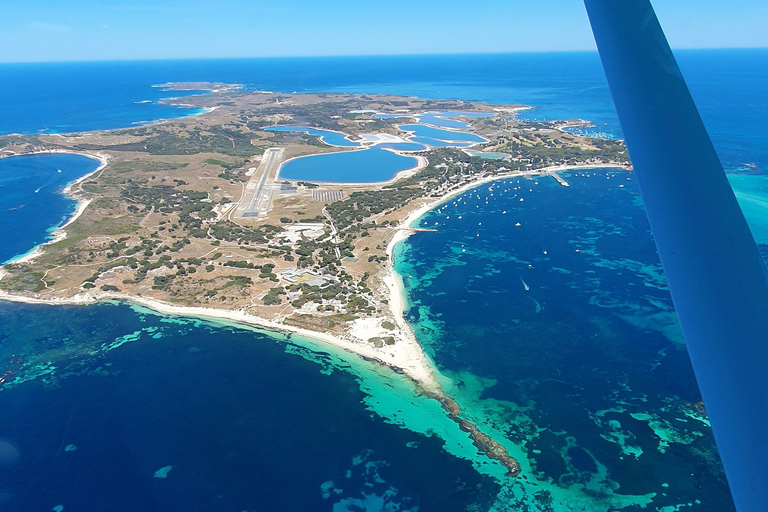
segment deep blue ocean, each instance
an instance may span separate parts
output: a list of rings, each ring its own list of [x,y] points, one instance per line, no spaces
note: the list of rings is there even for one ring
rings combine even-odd
[[[42,154],[28,156],[0,159],[0,190],[2,194],[0,201],[0,235],[4,243],[0,247],[0,264],[28,253],[31,249],[49,240],[53,228],[64,223],[74,212],[77,204],[61,193],[66,185],[96,170],[102,164],[98,160],[78,155],[66,154]]]
[[[0,351],[4,365],[20,360],[29,381],[5,388],[0,393],[3,420],[0,426],[0,511],[49,511],[60,505],[64,511],[97,512],[197,510],[234,511],[385,510],[395,510],[464,510],[473,504],[487,509],[499,487],[491,478],[476,473],[469,462],[449,455],[437,437],[427,437],[392,424],[367,409],[355,372],[333,371],[340,364],[330,355],[307,351],[281,337],[193,320],[163,317],[123,305],[109,304],[85,307],[48,307],[0,303]],[[366,365],[358,360],[357,373]],[[446,493],[447,484],[457,487]]]
[[[569,486],[569,497],[587,510],[607,510],[629,496],[641,497],[656,493],[651,503],[658,509],[701,500],[698,510],[733,510],[709,426],[695,410],[700,397],[637,188],[627,171],[598,169],[561,174],[571,184],[567,189],[548,177],[503,180],[484,185],[451,200],[418,221],[421,227],[437,228],[437,232],[419,232],[401,245],[396,256],[397,271],[404,276],[409,298],[408,318],[440,369],[458,386],[459,401],[513,440],[529,467],[528,492],[550,487],[552,481]]]
[[[528,118],[563,119],[581,118],[591,120],[599,131],[619,137],[621,132],[596,52],[427,56],[302,58],[25,64],[0,64],[0,96],[4,108],[0,121],[0,133],[66,132],[127,127],[133,124],[194,113],[156,103],[163,98],[183,96],[192,92],[166,92],[150,86],[175,81],[217,81],[243,84],[246,88],[279,92],[346,92],[412,95],[426,98],[527,104],[537,108],[524,114]],[[763,142],[768,138],[768,127],[763,121],[768,114],[764,93],[768,77],[768,49],[746,50],[682,50],[674,52],[726,169],[742,170],[745,163],[755,163],[763,173],[768,172],[768,149]]]
[[[196,320],[164,317],[124,305],[54,307],[0,303],[0,398],[0,510],[219,510],[446,511],[450,510],[733,511],[709,425],[699,411],[699,396],[637,190],[628,172],[599,170],[565,174],[572,187],[562,188],[550,178],[500,181],[453,199],[421,220],[439,231],[414,235],[396,249],[396,265],[405,281],[409,299],[408,318],[469,417],[504,444],[522,462],[525,477],[502,479],[433,401],[420,397],[403,377],[349,355],[327,352],[311,342]],[[170,81],[233,81],[254,89],[288,92],[352,91],[533,105],[525,117],[591,119],[598,131],[621,136],[596,54],[548,54],[0,65],[0,133],[66,132],[125,127],[152,120],[195,113],[157,103],[172,94],[150,86]],[[763,122],[767,112],[768,50],[678,51],[679,61],[720,155],[765,255],[768,242],[768,129]],[[59,155],[0,160],[0,198],[0,215],[34,209],[34,218],[0,225],[21,248],[3,247],[2,261],[31,249],[75,207],[54,192],[98,166],[97,161]]]

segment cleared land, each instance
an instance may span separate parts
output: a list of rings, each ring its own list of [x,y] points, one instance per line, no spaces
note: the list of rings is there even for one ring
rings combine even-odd
[[[559,131],[560,124],[509,122],[508,115],[521,106],[422,100],[385,95],[249,93],[226,89],[221,94],[183,98],[197,107],[213,109],[210,113],[131,129],[63,135],[0,136],[0,153],[32,153],[38,151],[70,151],[97,154],[110,162],[103,170],[75,186],[72,195],[88,204],[80,217],[66,227],[66,237],[46,246],[43,253],[30,261],[3,266],[0,292],[16,299],[62,303],[85,303],[112,297],[129,299],[168,312],[222,317],[310,335],[398,368],[418,381],[427,395],[435,397],[487,455],[516,473],[516,463],[500,445],[461,418],[457,405],[438,388],[431,365],[402,316],[402,296],[390,263],[393,241],[409,233],[404,222],[449,196],[484,181],[522,173],[543,172],[557,165],[627,165],[627,154],[621,142],[585,138]],[[381,120],[364,111],[415,113],[440,110],[502,112],[503,116],[470,120],[476,133],[489,140],[474,149],[507,154],[504,160],[484,160],[450,148],[420,152],[423,166],[383,185],[292,183],[286,187],[274,178],[280,161],[304,155],[339,151],[306,134],[262,130],[275,124],[293,124],[340,131],[358,137],[369,133],[403,137],[395,119]],[[31,367],[67,354],[22,354]],[[306,278],[289,278],[304,269]],[[210,89],[221,90],[227,84],[212,84]]]

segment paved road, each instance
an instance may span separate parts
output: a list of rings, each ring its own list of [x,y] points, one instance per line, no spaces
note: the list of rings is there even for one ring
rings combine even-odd
[[[277,148],[270,148],[265,153],[263,158],[261,168],[263,166],[264,170],[259,178],[252,195],[250,201],[242,213],[242,217],[255,217],[260,213],[258,206],[260,202],[264,186],[277,161],[280,154],[281,150]],[[249,193],[254,187],[254,179],[257,179],[256,172],[246,187]]]

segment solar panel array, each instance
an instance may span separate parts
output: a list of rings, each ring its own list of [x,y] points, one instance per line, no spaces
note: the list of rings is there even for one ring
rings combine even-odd
[[[340,191],[325,191],[313,192],[313,199],[317,201],[324,202],[338,201],[344,198],[344,191],[338,190]]]

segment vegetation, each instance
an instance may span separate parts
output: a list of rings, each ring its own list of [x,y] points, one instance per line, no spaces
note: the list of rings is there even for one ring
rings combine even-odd
[[[280,296],[285,294],[284,288],[278,286],[270,289],[268,293],[264,297],[262,302],[266,305],[274,305],[282,303]]]
[[[9,273],[0,286],[9,291],[39,293],[55,287],[47,272],[58,266],[72,265],[69,276],[55,278],[80,292],[85,289],[133,293],[151,288],[154,294],[185,304],[219,303],[234,307],[287,306],[306,309],[289,315],[284,322],[320,330],[334,329],[359,316],[377,314],[377,304],[387,304],[371,290],[380,284],[369,278],[386,259],[386,239],[400,215],[391,215],[418,197],[438,197],[476,179],[559,164],[627,161],[626,151],[622,142],[582,138],[557,131],[552,123],[521,123],[491,118],[472,121],[490,141],[484,150],[508,153],[509,158],[497,161],[471,157],[459,149],[443,148],[420,153],[428,158],[428,166],[405,179],[375,189],[354,188],[347,198],[325,205],[326,220],[315,201],[293,203],[291,208],[280,207],[269,225],[260,220],[233,222],[225,207],[240,195],[250,161],[270,145],[291,143],[306,146],[292,154],[306,154],[310,145],[313,151],[332,151],[314,136],[298,133],[264,131],[263,127],[285,123],[342,131],[354,137],[365,132],[397,133],[402,119],[379,120],[368,113],[352,113],[365,108],[439,110],[458,110],[457,102],[383,97],[328,94],[312,101],[297,101],[294,95],[277,95],[264,102],[239,103],[235,97],[215,100],[222,107],[217,114],[111,132],[105,135],[77,137],[74,142],[37,136],[1,136],[0,143],[111,151],[116,157],[106,169],[79,185],[80,191],[94,199],[86,214],[67,228],[68,237],[50,246],[43,257],[31,264],[7,266]],[[326,278],[321,287],[295,283],[280,287],[278,274],[287,265],[311,269]],[[322,236],[291,241],[277,236],[295,222],[318,222],[327,225]],[[310,197],[306,190],[322,186],[311,182],[298,182],[301,201]],[[395,342],[392,335],[369,339],[376,347]],[[381,328],[396,332],[395,323],[383,320]],[[471,111],[475,106],[466,103],[459,108]],[[128,151],[153,156],[136,158]],[[229,107],[242,106],[238,114]]]

